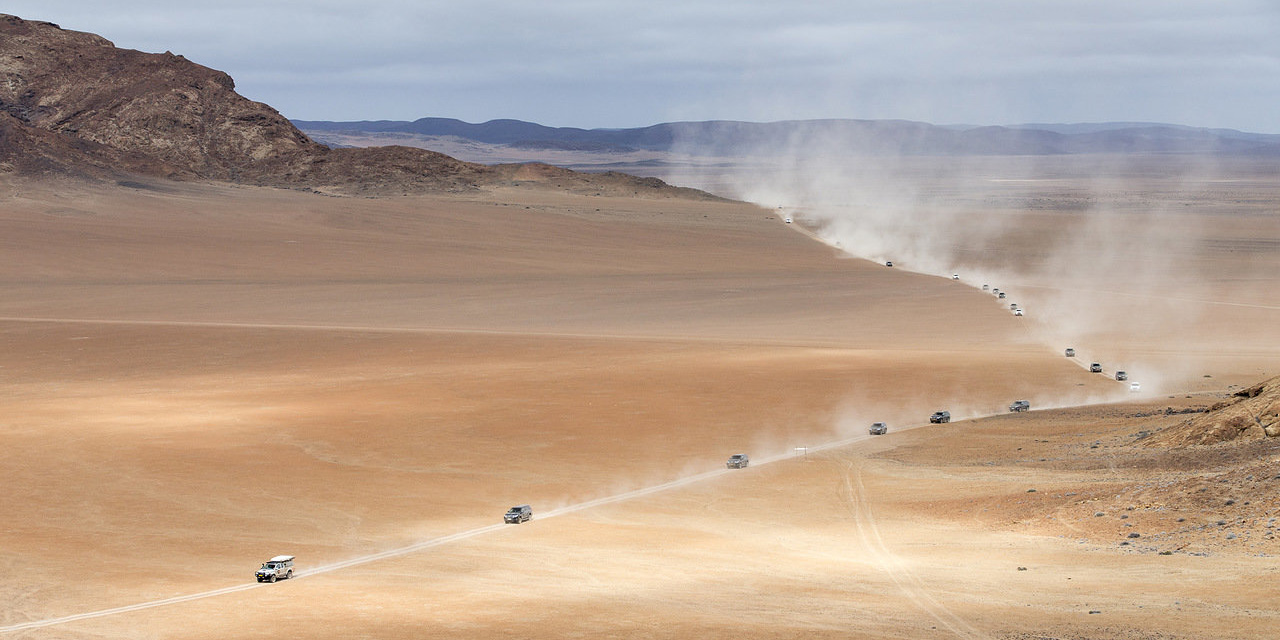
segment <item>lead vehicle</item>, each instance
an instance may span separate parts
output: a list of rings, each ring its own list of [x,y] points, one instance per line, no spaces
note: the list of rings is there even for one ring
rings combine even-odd
[[[735,454],[730,456],[726,462],[726,467],[730,469],[741,469],[749,466],[749,458],[747,454]]]
[[[936,411],[930,416],[929,421],[934,424],[949,423],[951,418],[949,411]]]
[[[289,555],[280,555],[272,558],[262,565],[255,575],[258,583],[269,582],[273,583],[280,579],[287,579],[293,577],[294,560],[295,556]]]
[[[869,435],[883,435],[887,433],[887,424],[883,422],[876,422],[872,424],[869,430]]]
[[[1009,412],[1023,412],[1028,411],[1030,406],[1029,401],[1024,400],[1020,400],[1013,403],[1009,406]]]

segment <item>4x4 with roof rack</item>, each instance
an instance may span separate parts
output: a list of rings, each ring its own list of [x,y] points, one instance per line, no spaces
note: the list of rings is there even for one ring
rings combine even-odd
[[[272,558],[262,565],[257,571],[255,575],[258,583],[269,582],[273,583],[280,579],[287,579],[293,577],[293,569],[295,556],[289,555],[280,555]]]
[[[1029,401],[1024,400],[1020,400],[1013,403],[1009,406],[1009,412],[1024,412],[1029,410],[1030,406]]]
[[[929,421],[934,424],[949,423],[951,418],[949,411],[936,411],[930,416]]]

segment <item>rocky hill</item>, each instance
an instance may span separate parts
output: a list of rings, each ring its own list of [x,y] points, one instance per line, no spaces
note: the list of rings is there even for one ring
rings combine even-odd
[[[1232,398],[1212,406],[1209,411],[1158,432],[1147,439],[1147,445],[1169,446],[1206,445],[1241,439],[1255,440],[1280,437],[1280,377],[1276,377],[1235,393]]]
[[[0,171],[30,175],[62,175],[97,178],[137,175],[179,179],[201,179],[352,194],[381,194],[469,190],[501,184],[527,184],[597,193],[699,196],[706,195],[620,174],[592,178],[545,166],[534,170],[467,163],[433,151],[406,147],[331,149],[313,141],[273,108],[237,95],[232,77],[169,52],[159,54],[121,49],[99,35],[62,29],[58,25],[0,15]]]

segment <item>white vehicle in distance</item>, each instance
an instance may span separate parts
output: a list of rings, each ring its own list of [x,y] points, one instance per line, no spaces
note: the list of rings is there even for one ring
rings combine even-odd
[[[876,422],[872,424],[869,430],[869,435],[883,435],[887,433],[887,424],[883,422]]]
[[[747,454],[733,454],[726,462],[726,468],[731,469],[741,469],[749,466],[749,458]]]
[[[988,291],[991,289],[990,288],[988,284],[983,284],[982,287],[982,291]]]
[[[959,274],[952,274],[952,279],[955,280],[960,280],[960,278]]]
[[[791,216],[787,216],[783,219],[786,224],[790,224],[793,222],[793,218]]]
[[[1020,317],[1024,315],[1023,310],[1020,308],[1015,308],[1013,312],[1015,316],[1019,316]]]
[[[267,582],[273,583],[280,579],[287,579],[293,577],[293,569],[295,556],[289,555],[280,555],[272,558],[262,565],[255,574],[258,583]]]
[[[1067,348],[1065,351],[1065,356],[1070,358],[1071,357],[1075,357],[1076,353],[1074,349],[1075,348]]]
[[[1129,391],[1133,393],[1141,392],[1141,387],[1139,382],[1134,381],[1130,383],[1129,387]]]

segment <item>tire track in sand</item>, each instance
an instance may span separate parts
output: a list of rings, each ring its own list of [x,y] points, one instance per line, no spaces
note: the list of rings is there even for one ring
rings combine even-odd
[[[932,596],[919,577],[905,567],[903,562],[887,547],[882,536],[874,513],[871,508],[863,481],[861,468],[856,460],[846,460],[843,475],[842,497],[853,517],[860,543],[866,552],[909,601],[936,621],[939,626],[946,629],[956,636],[968,640],[985,640],[990,637],[970,624]]]
[[[200,600],[263,587],[269,584],[255,582],[95,611],[0,626],[0,634],[43,628]],[[400,547],[328,564],[297,572],[291,580],[298,580],[356,566],[406,555],[506,529],[506,524],[493,524],[426,540]],[[729,469],[716,469],[663,483],[577,503],[547,511],[538,516],[540,520],[652,495],[701,482],[730,473]],[[927,595],[915,580],[915,586],[909,593],[946,628],[972,628]],[[865,517],[858,518],[859,531],[870,532],[863,535],[864,545],[880,558],[892,558],[875,528],[874,518],[868,511]],[[868,440],[872,436],[861,434],[808,447],[810,453],[829,450]],[[759,466],[793,458],[792,454],[778,454],[757,459],[752,466]],[[866,502],[859,475],[857,485],[860,497],[849,500],[857,518],[859,505]],[[901,576],[881,560],[895,582],[901,584]],[[975,630],[967,635],[956,633],[966,638],[986,638]],[[930,425],[912,425],[898,430],[921,428]],[[849,495],[854,496],[853,484],[849,484]],[[873,540],[879,543],[873,547]]]

